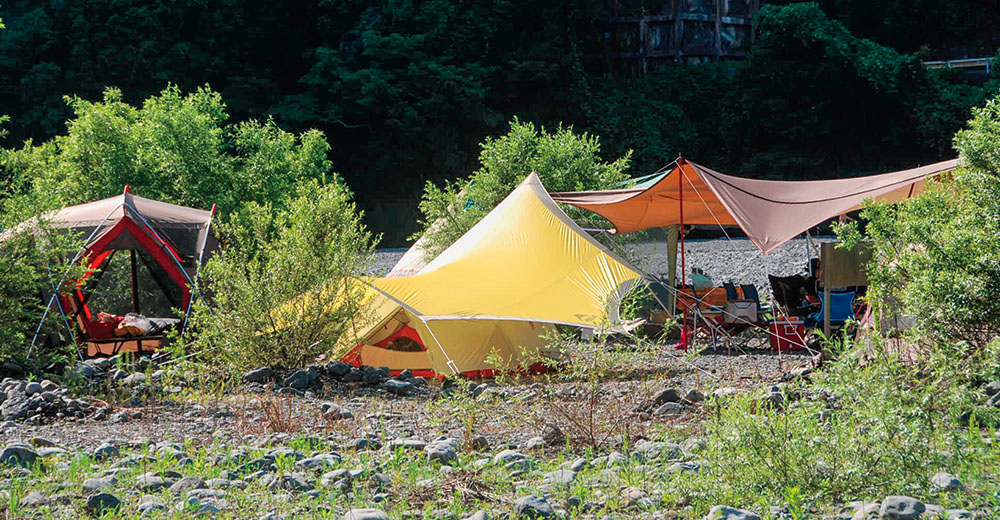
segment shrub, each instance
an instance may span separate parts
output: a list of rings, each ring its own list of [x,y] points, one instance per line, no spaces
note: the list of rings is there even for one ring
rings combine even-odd
[[[40,214],[39,206],[46,204],[27,197],[0,201],[0,230],[7,230],[7,235],[0,234],[0,316],[5,317],[0,324],[0,360],[24,359],[28,352],[34,331],[45,310],[45,305],[54,285],[63,277],[71,278],[79,273],[78,268],[66,266],[63,260],[74,256],[80,246],[78,237],[51,229],[43,219],[37,220],[34,226],[19,228],[14,227],[30,215]],[[58,330],[58,313],[53,306],[44,331]],[[60,351],[38,350],[38,360],[45,363],[60,355]]]
[[[553,132],[515,119],[511,123],[509,133],[497,139],[487,139],[481,146],[480,167],[471,177],[439,186],[428,181],[420,205],[424,230],[412,238],[427,237],[427,250],[432,257],[446,248],[465,233],[509,194],[531,172],[537,172],[546,188],[552,191],[572,191],[609,188],[627,179],[626,171],[630,160],[630,153],[612,162],[605,162],[600,159],[600,141],[595,135],[573,133],[572,128],[560,126]],[[580,214],[585,218],[595,217]]]
[[[974,348],[982,347],[1000,333],[1000,256],[1000,235],[994,232],[1000,217],[1000,158],[996,151],[1000,146],[1000,100],[995,100],[976,112],[968,128],[958,133],[955,140],[967,167],[930,186],[924,194],[896,205],[871,203],[861,215],[868,221],[865,233],[875,254],[867,272],[871,283],[870,300],[877,306],[884,306],[886,302],[899,302],[901,312],[916,319],[915,332],[927,347],[954,341],[964,341]],[[853,242],[861,238],[857,227],[843,229],[841,234]]]
[[[202,275],[206,288],[212,294],[211,305],[199,304],[192,325],[197,328],[197,344],[213,349],[210,355],[219,356],[231,369],[238,370],[264,365],[291,367],[303,366],[330,349],[358,316],[360,306],[356,293],[361,283],[353,277],[362,275],[370,263],[375,239],[365,228],[347,189],[336,179],[327,185],[312,181],[303,183],[285,205],[287,210],[278,209],[275,205],[253,203],[220,228],[223,246],[205,265]]]
[[[680,478],[680,495],[707,508],[713,501],[745,506],[783,503],[789,488],[797,488],[805,500],[821,503],[880,499],[889,493],[927,497],[927,480],[937,467],[958,472],[962,467],[993,468],[996,464],[996,452],[988,448],[977,428],[963,430],[968,413],[982,397],[974,391],[973,383],[996,364],[996,343],[987,355],[971,359],[957,355],[957,350],[937,353],[916,364],[907,364],[894,356],[881,356],[863,363],[857,356],[847,356],[814,375],[812,385],[793,384],[782,389],[783,402],[776,406],[768,392],[747,393],[708,405],[716,410],[705,418],[705,447],[697,456],[706,463],[696,478]],[[970,483],[970,489],[981,483]]]

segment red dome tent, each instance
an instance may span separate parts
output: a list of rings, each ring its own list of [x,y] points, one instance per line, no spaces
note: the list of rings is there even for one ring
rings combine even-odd
[[[88,356],[109,355],[120,352],[140,352],[154,350],[164,345],[166,328],[183,325],[193,302],[198,270],[206,252],[215,248],[215,241],[209,231],[215,208],[205,211],[134,196],[127,185],[122,195],[57,210],[41,217],[51,227],[78,233],[86,239],[71,263],[81,263],[87,267],[83,276],[75,280],[62,280],[59,284],[72,289],[51,295],[46,313],[55,305],[63,315],[70,335],[80,343],[86,342]],[[144,311],[161,315],[147,318],[139,329],[130,328],[132,316],[123,318],[117,314],[140,313]],[[29,229],[38,222],[32,219],[7,232],[11,233]],[[80,334],[78,339],[73,333],[69,321],[74,322]],[[131,284],[129,294],[114,289]],[[32,344],[37,342],[41,321]],[[173,316],[178,308],[181,316]]]

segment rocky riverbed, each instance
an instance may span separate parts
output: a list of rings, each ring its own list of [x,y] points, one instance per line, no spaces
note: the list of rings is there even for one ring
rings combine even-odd
[[[607,345],[575,353],[579,364],[593,363],[589,356],[609,356],[601,381],[589,380],[585,370],[553,377],[510,378],[488,381],[429,381],[404,372],[393,377],[384,369],[332,362],[292,372],[263,367],[248,372],[231,388],[209,390],[215,376],[177,365],[128,364],[121,359],[87,361],[76,366],[73,392],[50,381],[37,383],[9,378],[0,383],[6,401],[32,401],[22,414],[19,407],[0,424],[0,510],[8,518],[123,518],[342,519],[347,520],[576,518],[597,520],[706,518],[732,520],[812,518],[845,519],[988,518],[987,512],[950,509],[904,496],[876,497],[808,510],[810,516],[795,516],[785,507],[737,509],[721,504],[698,510],[678,489],[707,466],[700,423],[721,401],[743,395],[779,406],[806,395],[784,383],[809,371],[810,359],[804,355],[710,352],[690,357],[660,346]],[[941,470],[927,484],[942,493],[960,493],[966,484]]]
[[[7,378],[0,384],[6,403],[31,403],[5,406],[0,435],[3,482],[0,505],[9,518],[157,517],[182,518],[500,518],[520,511],[532,519],[577,514],[584,518],[655,518],[657,491],[647,486],[628,486],[637,468],[650,473],[671,468],[697,468],[696,445],[669,444],[652,433],[662,425],[692,423],[701,415],[706,397],[757,389],[807,365],[808,357],[766,353],[685,357],[662,350],[641,353],[643,362],[623,369],[629,375],[599,385],[539,378],[442,384],[405,373],[392,377],[383,369],[328,363],[289,373],[262,367],[245,374],[238,387],[216,392],[204,391],[211,374],[201,378],[180,367],[128,364],[121,359],[88,361],[75,366],[74,392],[51,381],[36,382]],[[580,432],[567,421],[577,405],[593,400],[601,405],[591,413],[616,415],[600,431]],[[575,491],[582,485],[592,489],[582,495]]]

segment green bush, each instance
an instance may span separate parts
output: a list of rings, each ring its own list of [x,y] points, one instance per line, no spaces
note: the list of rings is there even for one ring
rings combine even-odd
[[[8,230],[6,235],[0,233],[0,316],[5,317],[0,324],[0,361],[11,360],[24,361],[29,349],[34,331],[45,310],[45,304],[55,285],[64,277],[69,278],[80,274],[78,268],[66,266],[64,259],[73,257],[79,249],[79,239],[69,234],[51,229],[44,219],[38,219],[34,225],[21,228],[15,228],[20,222],[40,213],[39,206],[47,204],[27,197],[0,200],[0,230]],[[36,360],[44,364],[59,356],[64,352],[39,349],[34,352]],[[58,320],[59,313],[53,307],[43,332],[50,332],[59,329],[62,325]]]
[[[603,162],[600,157],[600,142],[596,136],[574,133],[572,129],[560,126],[554,132],[514,119],[507,134],[497,139],[488,139],[481,145],[480,168],[470,177],[438,186],[428,181],[420,205],[424,230],[413,238],[426,236],[428,240],[427,251],[433,256],[442,251],[466,232],[508,195],[530,172],[536,172],[549,191],[570,191],[609,188],[628,178],[626,174],[630,158],[628,153],[612,162]],[[441,219],[442,225],[432,225]]]
[[[260,366],[300,367],[332,349],[338,338],[348,330],[360,312],[360,302],[355,291],[360,288],[357,278],[370,264],[375,240],[363,225],[348,190],[336,179],[328,185],[313,181],[304,182],[284,204],[252,203],[219,228],[223,247],[204,266],[201,276],[211,297],[210,305],[199,303],[191,323],[197,333],[197,347],[218,358],[230,369],[239,370]]]
[[[964,341],[974,348],[981,348],[1000,333],[1000,235],[995,232],[1000,219],[1000,130],[1000,101],[995,100],[975,112],[968,128],[956,134],[955,142],[967,166],[928,187],[924,194],[899,204],[871,203],[861,215],[868,221],[864,235],[870,241],[874,256],[868,270],[871,287],[869,298],[878,309],[892,301],[899,305],[898,312],[916,318],[915,336],[931,349],[942,343]],[[856,225],[844,229],[842,234],[853,242],[862,238]]]
[[[806,500],[816,503],[841,503],[853,500],[878,500],[889,494],[905,494],[930,500],[927,481],[937,468],[959,474],[973,468],[966,480],[970,490],[984,483],[988,476],[971,474],[997,467],[999,454],[988,446],[977,428],[964,429],[969,413],[985,397],[975,392],[976,381],[996,365],[998,344],[994,343],[986,354],[972,359],[961,356],[959,349],[938,352],[913,365],[893,356],[880,356],[864,362],[852,355],[816,373],[811,384],[792,384],[782,389],[777,405],[765,391],[734,396],[714,406],[714,412],[707,417],[704,449],[698,453],[705,466],[696,478],[681,478],[679,494],[706,507],[718,502],[736,505],[783,504],[788,488],[797,488]]]
[[[273,121],[229,123],[225,105],[220,95],[206,86],[186,95],[172,85],[137,107],[123,101],[121,90],[106,88],[102,101],[90,101],[75,97],[65,98],[74,116],[66,122],[67,133],[40,144],[29,141],[21,148],[7,151],[0,177],[20,177],[24,182],[5,195],[22,195],[29,191],[45,195],[53,209],[65,205],[76,204],[120,194],[126,184],[145,197],[206,209],[216,202],[223,218],[249,202],[279,201],[300,180],[321,178],[329,172],[328,145],[322,132],[309,131],[297,136],[281,130]]]

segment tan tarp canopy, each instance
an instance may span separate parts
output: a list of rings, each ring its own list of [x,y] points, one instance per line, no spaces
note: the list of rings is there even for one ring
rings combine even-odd
[[[704,225],[739,226],[756,246],[765,254],[810,228],[834,217],[859,209],[866,198],[893,202],[923,193],[925,180],[956,168],[959,160],[950,160],[908,170],[869,176],[815,181],[781,181],[741,178],[723,174],[681,158],[660,181],[647,188],[583,192],[552,193],[553,200],[588,210],[603,216],[613,224],[617,233],[625,233],[656,227],[675,225]]]
[[[190,258],[198,258],[208,242],[214,242],[209,231],[214,211],[195,209],[136,196],[126,188],[123,194],[108,198],[64,208],[47,213],[39,218],[52,228],[66,229],[82,234],[84,238],[91,237],[87,245],[100,241],[103,235],[114,228],[124,219],[129,218],[141,225],[147,224],[166,237],[180,255]],[[26,221],[0,234],[0,242],[15,233],[34,230],[38,225],[39,217]]]

